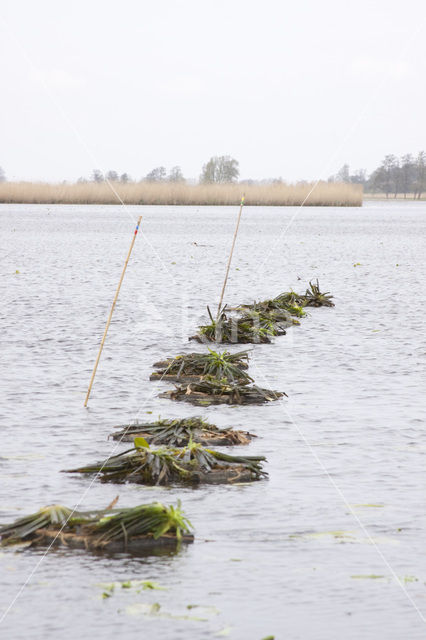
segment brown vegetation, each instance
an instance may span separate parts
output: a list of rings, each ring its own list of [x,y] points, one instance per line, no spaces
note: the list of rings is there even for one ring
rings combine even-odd
[[[288,185],[281,183],[262,185],[227,184],[213,185],[193,185],[178,183],[151,183],[147,182],[131,183],[97,183],[93,182],[69,184],[65,183],[56,184],[23,182],[0,182],[0,203],[69,204],[118,204],[122,201],[129,205],[236,205],[244,192],[246,205],[287,206],[361,206],[363,197],[362,186],[353,184],[319,182],[318,184],[306,184]]]

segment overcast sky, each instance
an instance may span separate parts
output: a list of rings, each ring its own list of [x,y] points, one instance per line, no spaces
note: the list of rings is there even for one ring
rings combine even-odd
[[[59,0],[3,0],[0,4],[0,31],[2,96],[0,102],[0,161],[9,179],[68,180],[90,175],[92,169],[126,171],[138,180],[154,167],[181,165],[185,177],[198,177],[202,165],[213,155],[231,155],[240,162],[241,178],[283,177],[288,180],[326,178],[347,161],[353,168],[373,169],[386,153],[401,154],[426,149],[426,45],[424,1],[362,0],[351,2],[340,0],[218,0],[209,3],[202,0],[74,0],[66,2]]]

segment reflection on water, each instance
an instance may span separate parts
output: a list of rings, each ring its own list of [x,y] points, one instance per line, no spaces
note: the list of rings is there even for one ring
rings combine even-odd
[[[294,213],[293,209],[245,208],[227,292],[228,303],[246,302],[303,287],[314,276],[335,295],[336,309],[312,309],[308,318],[271,345],[254,345],[250,370],[259,385],[286,391],[290,398],[260,407],[209,407],[202,411],[156,397],[167,385],[148,381],[152,363],[164,356],[205,347],[186,342],[210,304],[217,304],[237,211],[231,208],[133,208],[130,215],[116,207],[0,206],[0,225],[3,251],[1,289],[1,388],[0,519],[4,523],[52,502],[99,508],[109,503],[119,491],[122,507],[155,500],[174,502],[179,498],[195,527],[196,542],[175,555],[143,558],[97,556],[79,551],[54,550],[45,557],[41,551],[0,551],[0,608],[5,610],[29,575],[30,580],[0,627],[5,638],[85,638],[95,630],[106,640],[124,632],[126,639],[143,637],[197,640],[225,636],[235,640],[258,640],[272,633],[278,638],[424,638],[424,625],[412,602],[426,615],[425,583],[424,422],[425,321],[422,306],[425,265],[425,219],[423,203],[373,203],[360,210],[304,209],[271,254],[279,233]],[[259,434],[246,451],[267,456],[270,479],[250,485],[168,489],[127,485],[118,487],[58,472],[129,447],[107,439],[113,425],[149,417],[184,417],[199,413],[222,428],[229,425]],[[139,209],[144,236],[138,237],[107,339],[87,411],[82,407],[93,364]],[[111,597],[103,598],[100,583],[150,579],[168,590],[115,589]],[[353,578],[384,575],[383,580]],[[394,580],[401,579],[406,593]]]

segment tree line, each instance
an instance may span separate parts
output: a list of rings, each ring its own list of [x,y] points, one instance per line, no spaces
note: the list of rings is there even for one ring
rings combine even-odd
[[[207,163],[203,165],[201,174],[198,181],[202,184],[215,184],[231,183],[237,181],[239,177],[239,162],[230,156],[212,156]],[[169,171],[163,166],[159,166],[154,168],[139,180],[142,182],[161,183],[185,183],[186,181],[180,166],[173,166]],[[80,177],[76,182],[81,183],[95,182],[93,183],[113,182],[125,184],[136,181],[126,172],[120,173],[111,169],[104,173],[98,169],[94,169],[91,174],[90,178]],[[0,182],[6,181],[6,174],[0,166]]]
[[[352,173],[348,164],[344,164],[340,170],[328,179],[329,182],[339,182],[355,184],[361,184],[367,193],[384,193],[388,199],[389,195],[396,198],[400,193],[405,199],[409,194],[415,199],[420,199],[426,190],[426,154],[423,150],[416,155],[406,154],[399,158],[393,154],[386,155],[381,164],[368,175],[365,169],[360,169]],[[199,184],[218,184],[233,183],[239,180],[239,162],[230,156],[213,156],[203,165],[199,180]],[[155,167],[139,180],[151,183],[185,183],[186,181],[180,166],[175,165],[169,171],[163,166]],[[82,177],[78,179],[79,183],[95,183],[110,182],[126,184],[131,182],[135,182],[127,172],[119,174],[116,170],[110,170],[104,173],[95,168],[89,179]],[[276,180],[263,180],[259,181],[249,180],[243,181],[248,184],[271,184],[283,182],[281,178]],[[0,182],[6,181],[6,174],[0,166]]]
[[[420,199],[426,188],[426,153],[422,150],[416,155],[406,154],[399,158],[392,154],[386,155],[380,165],[368,176],[365,170],[359,170],[351,174],[349,165],[345,164],[336,175],[329,178],[329,182],[340,182],[362,184],[366,193],[384,193],[388,199],[391,195],[395,198],[401,194],[406,198],[409,194],[415,199]]]
[[[239,176],[239,162],[229,156],[212,156],[207,163],[203,165],[201,174],[198,181],[202,184],[219,184],[235,182]],[[180,166],[177,165],[172,167],[168,172],[165,166],[159,166],[154,168],[143,177],[140,181],[152,183],[185,183],[186,181]],[[134,181],[127,172],[120,175],[114,170],[109,170],[105,174],[96,168],[92,173],[90,181],[97,183],[101,183],[106,181],[111,182],[129,183]],[[90,182],[84,178],[79,178],[78,182]]]

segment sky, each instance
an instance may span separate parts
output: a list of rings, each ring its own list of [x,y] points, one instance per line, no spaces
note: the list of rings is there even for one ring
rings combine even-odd
[[[426,149],[425,103],[426,95],[426,7],[423,1],[325,0],[216,0],[212,3],[201,0],[72,0],[2,0],[0,4],[0,69],[2,90],[0,104],[0,163],[10,180],[70,181],[89,176],[93,169],[127,172],[138,180],[155,167],[180,165],[186,178],[198,178],[203,164],[213,155],[230,155],[239,161],[241,179],[282,178],[288,181],[325,179],[347,162],[353,171],[362,167],[370,173],[388,152],[400,155]]]

